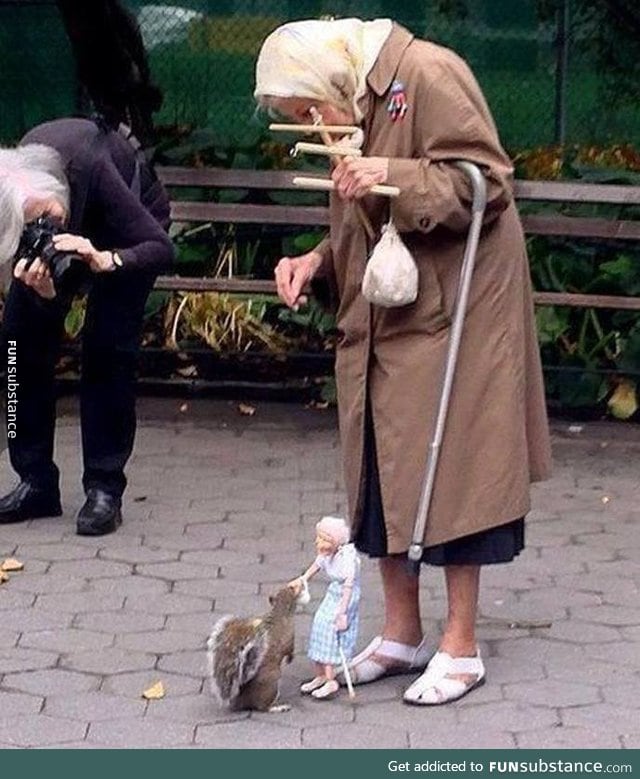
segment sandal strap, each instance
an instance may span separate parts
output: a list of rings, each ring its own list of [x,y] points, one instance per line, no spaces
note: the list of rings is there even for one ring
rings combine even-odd
[[[430,661],[424,675],[432,677],[445,677],[449,674],[467,674],[479,676],[484,675],[484,666],[479,652],[473,657],[453,657],[445,652],[437,652]]]
[[[365,660],[369,660],[376,662],[374,655],[381,657],[411,666],[423,666],[427,662],[428,656],[425,639],[422,640],[418,646],[413,646],[387,639],[385,639],[380,635],[375,637],[361,652],[352,659],[351,665],[355,666]]]
[[[425,674],[413,683],[409,689],[405,694],[405,698],[415,701],[421,701],[425,703],[441,703],[456,699],[462,696],[466,691],[469,685],[461,680],[448,677],[440,677],[437,679],[428,679]]]

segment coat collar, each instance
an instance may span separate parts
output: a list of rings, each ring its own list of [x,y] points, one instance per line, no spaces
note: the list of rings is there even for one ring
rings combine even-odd
[[[390,34],[383,46],[377,59],[367,78],[368,85],[379,97],[385,94],[390,87],[395,75],[404,52],[415,36],[399,24],[394,23]]]

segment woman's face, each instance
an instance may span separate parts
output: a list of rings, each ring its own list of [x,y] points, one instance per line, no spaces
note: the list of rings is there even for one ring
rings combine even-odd
[[[338,545],[335,541],[328,536],[322,533],[316,533],[315,545],[316,551],[318,555],[329,556],[333,554],[337,551]]]
[[[28,198],[24,205],[25,222],[29,223],[45,215],[58,219],[62,222],[66,221],[67,214],[63,206],[54,198]]]
[[[273,109],[291,121],[302,124],[312,124],[316,115],[315,110],[321,115],[323,124],[330,125],[354,125],[354,119],[353,112],[329,103],[307,98],[289,97],[287,98],[271,98],[270,105]]]

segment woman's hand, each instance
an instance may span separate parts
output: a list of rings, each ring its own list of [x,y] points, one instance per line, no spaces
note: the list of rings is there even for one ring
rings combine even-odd
[[[47,265],[38,258],[31,263],[26,259],[20,259],[16,264],[13,271],[14,277],[33,289],[39,295],[43,298],[51,300],[57,295],[54,287],[52,278]]]
[[[334,620],[334,627],[337,632],[341,632],[347,630],[348,626],[348,621],[347,614],[343,612],[338,613]]]
[[[307,297],[301,294],[305,286],[316,274],[322,262],[322,255],[314,250],[298,257],[284,257],[278,263],[275,269],[275,277],[278,295],[285,304],[295,310],[307,302]]]
[[[341,197],[347,199],[358,199],[367,195],[372,186],[385,183],[388,177],[389,159],[381,157],[344,157],[334,168],[331,176]]]
[[[57,251],[70,252],[78,255],[80,259],[88,264],[91,271],[95,273],[108,272],[115,270],[115,265],[113,261],[113,253],[110,251],[100,251],[95,248],[89,239],[79,236],[65,233],[53,236],[53,242]]]

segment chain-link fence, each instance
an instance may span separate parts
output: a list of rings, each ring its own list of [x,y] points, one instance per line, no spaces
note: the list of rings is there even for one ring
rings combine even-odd
[[[506,145],[511,151],[554,142],[562,132],[569,143],[640,142],[640,107],[629,102],[613,107],[607,104],[604,91],[605,75],[598,67],[587,42],[572,34],[570,18],[568,31],[568,65],[564,67],[556,19],[542,24],[537,17],[535,0],[466,0],[464,19],[442,11],[442,0],[297,0],[174,0],[170,3],[125,0],[125,4],[137,15],[147,48],[154,78],[164,91],[164,106],[156,118],[158,124],[210,127],[231,137],[250,122],[254,111],[252,97],[253,67],[260,44],[268,32],[286,20],[327,15],[395,18],[418,35],[453,47],[471,64],[486,94]],[[1,91],[0,140],[11,142],[36,122],[77,111],[81,100],[70,49],[54,0],[0,0],[0,87]]]

